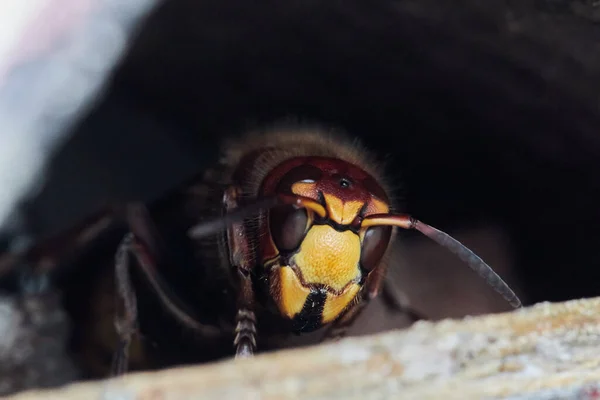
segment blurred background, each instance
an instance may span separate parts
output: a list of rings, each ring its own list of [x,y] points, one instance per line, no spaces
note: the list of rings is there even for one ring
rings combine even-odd
[[[108,201],[156,198],[214,162],[219,139],[290,116],[347,130],[388,161],[388,175],[401,194],[408,213],[455,236],[490,263],[528,302],[555,301],[600,295],[600,182],[597,176],[600,165],[600,47],[600,12],[593,1],[541,0],[436,1],[432,0],[314,1],[163,0],[136,33],[129,50],[93,107],[69,131],[69,138],[51,158],[44,183],[34,195],[20,202],[18,230],[37,237],[64,229]],[[408,297],[412,305],[433,318],[508,310],[508,306],[451,254],[417,235],[405,234],[396,248],[397,260],[391,273],[393,285]],[[362,324],[357,331],[399,326],[382,310],[366,317],[380,322]]]

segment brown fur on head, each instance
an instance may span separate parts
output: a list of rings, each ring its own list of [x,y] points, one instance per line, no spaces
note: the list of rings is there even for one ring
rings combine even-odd
[[[332,157],[346,161],[359,167],[374,177],[389,195],[391,191],[384,175],[382,162],[378,160],[362,145],[358,139],[350,139],[348,135],[338,130],[329,129],[318,126],[303,126],[296,124],[280,123],[264,128],[251,131],[240,137],[226,140],[223,145],[220,163],[224,165],[233,166],[239,165],[248,154],[264,149],[270,149],[264,153],[247,168],[253,171],[247,175],[244,191],[249,194],[255,195],[265,176],[276,166],[282,162],[293,157],[311,156]]]

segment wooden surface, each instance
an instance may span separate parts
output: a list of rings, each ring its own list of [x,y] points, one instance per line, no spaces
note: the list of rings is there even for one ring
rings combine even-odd
[[[598,399],[600,388],[600,298],[553,304],[545,303],[514,312],[467,319],[461,321],[447,320],[436,323],[419,322],[409,329],[360,338],[349,338],[337,343],[264,355],[248,360],[227,361],[211,365],[137,374],[110,381],[76,384],[52,391],[25,392],[9,398],[16,400],[53,399],[219,399],[378,399],[389,398],[448,399],[500,398],[523,399]]]

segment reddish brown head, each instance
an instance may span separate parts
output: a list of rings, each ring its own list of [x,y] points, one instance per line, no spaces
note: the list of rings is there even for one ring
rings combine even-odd
[[[259,218],[260,224],[257,238],[257,255],[269,278],[270,294],[282,315],[295,321],[297,331],[310,331],[338,318],[355,303],[359,292],[366,282],[370,288],[369,296],[377,296],[377,288],[384,271],[374,271],[383,267],[382,260],[391,240],[393,227],[417,230],[457,255],[492,287],[515,307],[520,307],[521,302],[507,284],[477,255],[447,234],[408,215],[391,213],[388,195],[379,181],[377,163],[361,147],[352,145],[341,137],[331,136],[320,131],[296,130],[283,132],[276,131],[253,134],[229,148],[223,159],[224,165],[234,166],[229,178],[249,196],[245,206],[209,221],[202,222],[190,230],[191,237],[199,238],[223,229],[231,223],[261,213],[268,218]]]
[[[389,213],[389,197],[375,179],[359,167],[338,159],[322,157],[296,157],[286,161],[275,168],[265,177],[259,195],[265,197],[287,195],[308,200],[299,209],[287,206],[276,207],[269,212],[268,223],[263,228],[261,248],[264,266],[270,267],[271,293],[281,313],[287,318],[304,321],[304,330],[314,329],[335,319],[352,303],[368,275],[379,265],[390,242],[392,231],[392,226],[372,226],[364,229],[361,224],[365,216]]]

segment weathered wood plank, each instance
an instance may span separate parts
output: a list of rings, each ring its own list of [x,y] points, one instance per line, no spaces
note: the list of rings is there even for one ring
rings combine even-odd
[[[261,355],[249,360],[232,360],[204,366],[172,369],[158,372],[133,374],[121,379],[100,382],[74,384],[57,390],[24,392],[9,398],[16,400],[59,399],[225,399],[290,399],[294,398],[331,399],[417,398],[422,399],[526,398],[537,399],[562,398],[599,398],[600,383],[600,297],[563,303],[543,303],[520,311],[436,323],[420,322],[409,329],[360,338],[349,338],[338,343]]]

